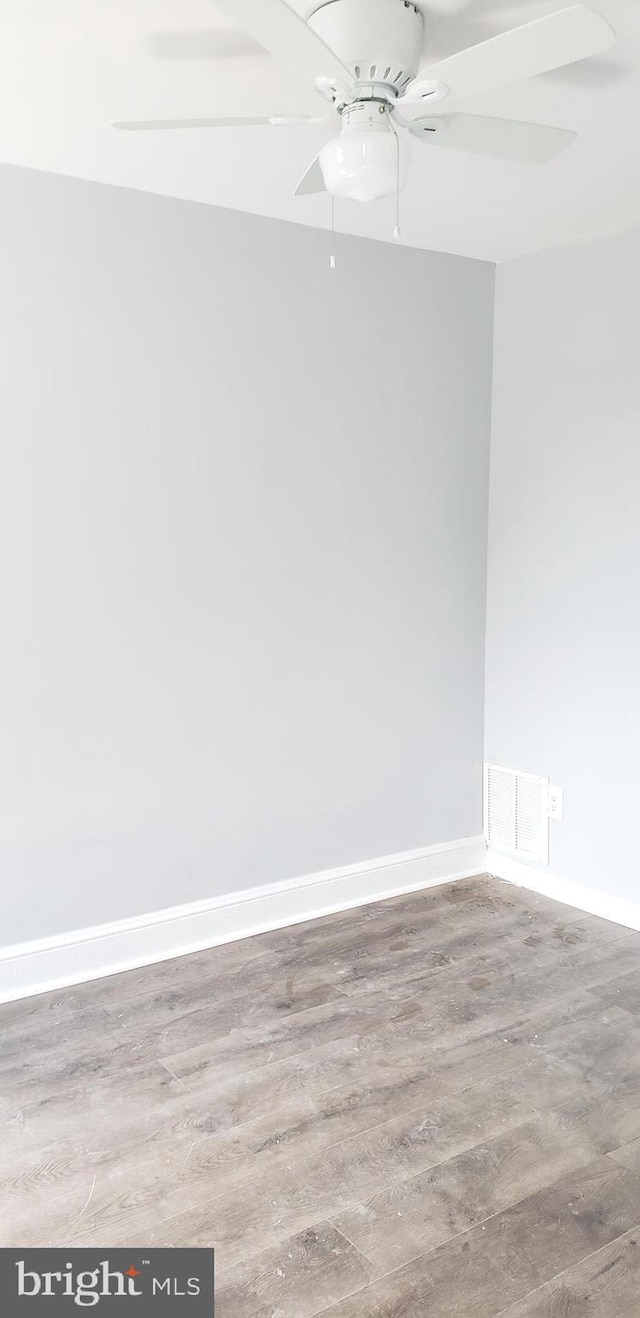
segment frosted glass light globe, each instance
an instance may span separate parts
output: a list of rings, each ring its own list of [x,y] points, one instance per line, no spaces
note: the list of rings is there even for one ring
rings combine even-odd
[[[385,119],[379,126],[359,128],[345,124],[340,136],[326,143],[320,152],[319,161],[326,188],[334,196],[369,202],[395,193],[398,182],[398,141]],[[406,181],[409,153],[404,143],[400,149],[400,166],[399,187],[403,187]]]

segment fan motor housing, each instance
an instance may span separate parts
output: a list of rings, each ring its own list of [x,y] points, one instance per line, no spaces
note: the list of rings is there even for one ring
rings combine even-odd
[[[383,86],[399,96],[418,71],[422,51],[423,29],[423,16],[412,0],[332,0],[311,15],[307,23],[339,57],[352,74],[357,86]]]

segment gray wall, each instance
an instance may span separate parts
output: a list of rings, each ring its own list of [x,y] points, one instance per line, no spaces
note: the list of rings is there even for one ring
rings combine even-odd
[[[338,240],[338,269],[329,272],[327,234],[248,216],[6,167],[0,169],[1,567],[0,863],[4,944],[480,832],[486,517],[493,270],[482,264],[352,239]]]
[[[486,736],[487,757],[521,769],[548,774],[565,788],[565,819],[551,826],[550,868],[560,876],[629,899],[640,901],[637,837],[640,778],[640,233],[634,232],[587,246],[579,244],[506,265],[497,271],[488,592]]]

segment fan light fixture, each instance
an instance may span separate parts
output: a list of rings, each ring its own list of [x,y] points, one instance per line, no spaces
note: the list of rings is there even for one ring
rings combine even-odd
[[[369,101],[356,103],[346,108],[342,114],[342,129],[340,135],[326,143],[320,152],[319,163],[326,190],[335,196],[365,202],[369,202],[392,194],[404,186],[407,174],[409,154],[406,144],[401,151],[398,137],[391,129],[387,104]]]

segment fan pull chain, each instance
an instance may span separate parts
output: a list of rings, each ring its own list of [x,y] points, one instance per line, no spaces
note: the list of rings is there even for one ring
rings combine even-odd
[[[396,220],[393,232],[393,236],[397,241],[401,240],[400,211],[400,141],[399,136],[394,126],[393,130],[396,137]]]
[[[331,235],[330,254],[329,265],[331,270],[335,270],[336,266],[335,251],[335,199],[332,193],[331,195]]]

